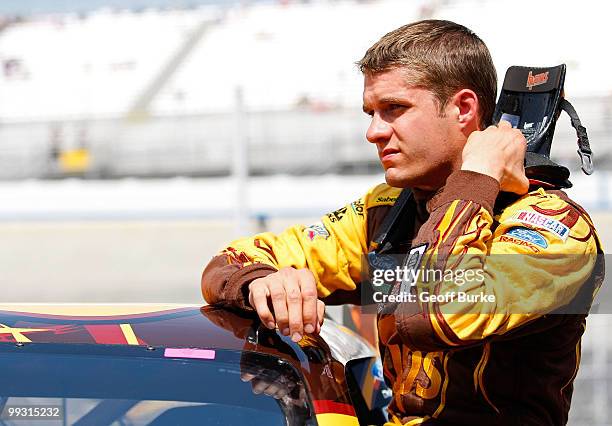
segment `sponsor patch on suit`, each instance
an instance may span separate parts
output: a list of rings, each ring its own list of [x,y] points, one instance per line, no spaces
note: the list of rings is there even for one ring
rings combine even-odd
[[[542,234],[537,231],[528,228],[522,227],[516,227],[511,229],[504,234],[529,243],[533,244],[542,248],[547,248],[548,246],[545,238]]]
[[[522,210],[513,215],[511,219],[531,226],[547,230],[563,241],[566,241],[569,235],[569,228],[559,221],[537,212]]]
[[[312,242],[317,236],[323,237],[321,238],[327,239],[330,235],[328,231],[321,221],[310,225],[304,229],[304,232]]]

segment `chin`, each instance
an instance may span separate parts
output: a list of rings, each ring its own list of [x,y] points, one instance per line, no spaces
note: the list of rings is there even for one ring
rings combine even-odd
[[[416,175],[405,173],[401,173],[393,169],[388,169],[385,173],[385,179],[387,184],[392,187],[399,188],[410,188],[414,189],[417,188],[426,191],[435,190],[444,185],[447,174],[442,177],[445,179],[440,182],[438,181],[442,176],[442,174],[437,175],[435,174],[428,179],[425,175]]]
[[[385,173],[385,180],[388,185],[392,187],[401,188],[414,187],[414,185],[418,183],[418,179],[415,179],[415,177],[399,173],[395,170],[389,169]]]

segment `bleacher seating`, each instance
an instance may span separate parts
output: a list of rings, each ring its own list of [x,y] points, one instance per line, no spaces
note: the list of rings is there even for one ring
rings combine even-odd
[[[222,173],[230,168],[231,145],[235,137],[237,92],[242,93],[242,130],[251,147],[251,167],[257,172],[334,172],[365,164],[366,169],[377,161],[363,136],[367,120],[361,113],[362,78],[354,64],[374,41],[386,32],[408,22],[427,17],[451,19],[473,28],[487,43],[497,64],[500,81],[507,66],[514,64],[551,65],[566,61],[568,68],[566,90],[588,126],[597,153],[608,154],[596,143],[612,133],[612,80],[606,77],[612,57],[585,45],[595,30],[598,40],[610,39],[611,27],[605,23],[608,4],[600,3],[601,12],[565,0],[557,7],[527,0],[518,0],[502,10],[495,0],[432,1],[367,0],[258,3],[228,7],[206,6],[184,10],[158,10],[130,11],[100,10],[84,15],[71,14],[40,16],[8,25],[0,34],[0,164],[0,178],[49,176],[49,167],[43,166],[54,144],[70,147],[85,145],[93,151],[92,174],[102,176],[147,175],[202,175]],[[559,127],[553,154],[575,163],[573,133],[563,122]],[[329,155],[330,142],[338,148]],[[269,152],[277,152],[271,165]],[[300,147],[301,155],[295,156],[295,146]]]

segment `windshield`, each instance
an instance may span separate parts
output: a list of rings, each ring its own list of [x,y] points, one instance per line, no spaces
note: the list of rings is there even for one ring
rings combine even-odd
[[[0,406],[2,410],[1,425],[25,425],[24,420],[37,418],[35,424],[43,425],[191,425],[303,425],[312,423],[312,411],[306,397],[303,381],[292,366],[273,357],[252,352],[172,349],[137,347],[31,344],[21,346],[1,344],[0,350]],[[240,379],[245,374],[269,376],[269,380],[280,380],[293,384],[289,393],[281,399],[254,393],[252,384]],[[79,348],[79,354],[74,353],[75,346]]]

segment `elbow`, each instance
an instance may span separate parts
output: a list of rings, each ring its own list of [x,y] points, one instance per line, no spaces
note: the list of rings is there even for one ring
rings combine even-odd
[[[207,304],[210,304],[214,302],[212,302],[210,293],[208,290],[207,286],[206,273],[206,269],[204,269],[201,275],[200,287],[202,296],[204,300]]]
[[[215,256],[204,269],[201,276],[200,285],[202,295],[207,304],[214,304],[219,302],[221,298],[226,279],[223,273],[223,267],[227,263],[219,256]]]

